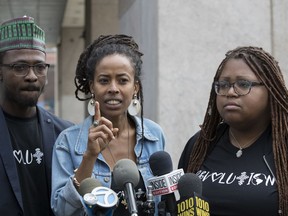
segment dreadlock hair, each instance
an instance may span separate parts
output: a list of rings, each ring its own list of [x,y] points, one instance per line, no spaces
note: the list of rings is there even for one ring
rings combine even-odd
[[[226,56],[219,66],[214,77],[214,81],[218,81],[224,67],[228,60],[233,59],[241,59],[246,63],[268,90],[270,107],[271,109],[272,141],[275,167],[276,167],[276,179],[279,196],[279,209],[283,216],[288,216],[288,141],[288,93],[283,76],[277,61],[268,53],[261,48],[248,46],[250,47],[239,47],[226,53]],[[216,107],[216,94],[213,86],[211,89],[210,96],[203,124],[200,127],[200,134],[195,143],[192,151],[190,155],[187,172],[195,172],[199,170],[206,156],[209,149],[215,144],[216,132],[218,125],[223,121]]]
[[[121,34],[116,35],[101,35],[83,51],[79,58],[76,69],[76,75],[74,81],[76,87],[75,94],[76,98],[81,101],[87,100],[91,98],[90,85],[91,80],[93,83],[95,70],[100,61],[105,57],[110,55],[117,54],[123,55],[129,58],[135,72],[134,77],[135,82],[138,82],[139,86],[139,90],[137,94],[137,98],[139,99],[142,106],[144,101],[143,96],[143,92],[141,79],[140,79],[142,71],[142,61],[141,57],[143,54],[139,50],[139,45],[135,42],[131,36]],[[143,108],[141,110],[142,138],[143,136]],[[78,95],[79,91],[83,92],[87,97],[81,99]]]

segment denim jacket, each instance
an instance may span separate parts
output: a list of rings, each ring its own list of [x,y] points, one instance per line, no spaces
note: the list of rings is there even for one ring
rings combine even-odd
[[[73,126],[63,131],[57,139],[53,149],[52,170],[52,187],[51,206],[55,214],[60,216],[77,215],[89,215],[89,210],[84,203],[83,199],[74,187],[73,182],[74,170],[79,167],[88,142],[88,130],[92,123],[92,119],[90,116],[85,119],[83,123],[78,125]],[[144,142],[140,141],[142,136],[141,119],[138,117],[132,117],[136,126],[136,144],[134,150],[137,159],[136,163],[147,189],[147,179],[154,177],[149,166],[149,158],[155,151],[164,151],[165,141],[163,131],[159,125],[152,121],[144,118]],[[102,154],[100,153],[97,159],[92,172],[92,177],[96,178],[101,182],[102,186],[111,188],[111,172],[109,166],[105,161]],[[155,205],[155,209],[157,209],[157,205],[160,200],[160,197],[154,197]]]

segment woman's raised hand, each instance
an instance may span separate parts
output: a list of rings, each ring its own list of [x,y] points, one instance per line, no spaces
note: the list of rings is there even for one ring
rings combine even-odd
[[[113,126],[112,122],[104,117],[101,117],[100,107],[99,102],[95,101],[95,111],[94,120],[92,124],[89,129],[88,136],[88,146],[87,144],[86,154],[91,156],[95,156],[97,157],[100,152],[104,150],[112,139],[114,139],[118,131],[118,128],[113,128]]]

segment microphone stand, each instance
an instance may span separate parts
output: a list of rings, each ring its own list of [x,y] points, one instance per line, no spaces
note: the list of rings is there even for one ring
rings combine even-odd
[[[136,202],[135,198],[135,194],[133,186],[131,183],[126,183],[125,185],[125,189],[126,189],[124,193],[125,198],[128,202],[128,206],[129,212],[131,216],[138,216],[138,211]]]
[[[145,202],[141,201],[137,201],[137,206],[139,206],[141,208],[143,212],[143,216],[154,216],[155,210],[155,203],[153,197],[152,191],[152,187],[150,184],[147,188],[147,195],[146,193],[147,200]],[[139,190],[137,194],[140,194],[145,192],[140,191]]]

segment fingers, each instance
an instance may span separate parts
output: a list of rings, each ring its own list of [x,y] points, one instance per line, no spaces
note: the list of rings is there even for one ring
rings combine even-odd
[[[113,128],[112,122],[107,119],[103,117],[101,117],[100,105],[98,101],[95,101],[95,112],[94,119],[93,123],[92,123],[94,127],[96,127],[103,124],[107,126],[111,131]]]
[[[105,149],[112,139],[115,139],[115,136],[117,136],[118,130],[118,128],[112,128],[112,130],[108,127],[107,128],[107,124],[110,125],[110,123],[106,121],[108,120],[101,117],[101,124],[96,127],[95,127],[92,125],[90,126],[88,136],[88,142],[87,151],[88,151],[90,155],[94,155],[94,156],[98,154]],[[112,127],[112,123],[111,126]]]
[[[95,121],[99,121],[101,116],[100,110],[100,106],[98,101],[95,101],[95,110],[94,121],[97,120]]]
[[[100,138],[104,140],[105,141],[109,142],[113,139],[115,139],[115,136],[118,130],[108,128],[105,124],[100,124],[100,125],[96,127],[92,126],[89,129],[89,133],[88,138],[92,137],[91,138],[92,141],[98,139],[96,138]],[[115,130],[116,132],[113,131]]]
[[[93,127],[93,125],[90,129],[88,136],[88,143],[86,151],[88,154],[89,155],[93,157],[97,157],[99,153],[105,149],[109,143],[112,138],[106,133],[105,133],[102,131],[95,131]]]
[[[95,101],[95,113],[92,125],[90,126],[88,136],[88,142],[87,151],[88,151],[90,155],[94,155],[94,156],[98,154],[105,149],[111,140],[114,139],[117,134],[119,130],[118,128],[113,128],[113,125],[111,121],[106,118],[101,116],[100,107],[99,101]]]
[[[118,128],[114,128],[113,127],[112,132],[114,136],[114,138],[117,137],[119,129]]]

